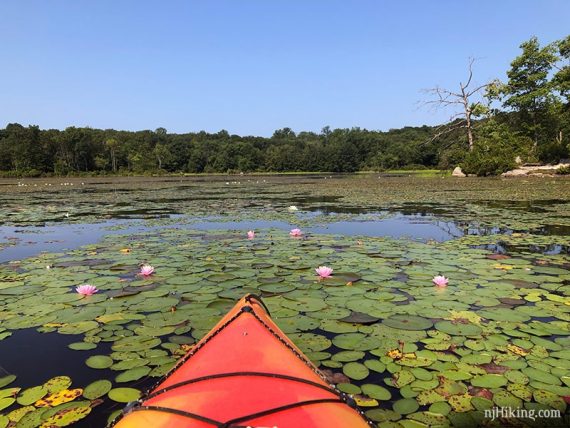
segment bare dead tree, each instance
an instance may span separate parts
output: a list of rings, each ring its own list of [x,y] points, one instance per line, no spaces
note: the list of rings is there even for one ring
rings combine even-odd
[[[424,102],[423,104],[438,109],[453,109],[457,110],[451,116],[447,123],[436,128],[436,134],[431,138],[429,142],[433,142],[442,136],[460,129],[465,129],[466,134],[470,151],[473,150],[474,141],[473,132],[473,117],[481,113],[485,108],[483,101],[483,91],[495,82],[489,82],[478,86],[474,88],[470,88],[473,78],[473,65],[476,60],[470,57],[468,67],[468,77],[466,83],[459,82],[459,91],[454,91],[442,88],[438,86],[422,91],[429,94],[433,99]],[[479,96],[477,101],[473,102],[473,98]]]

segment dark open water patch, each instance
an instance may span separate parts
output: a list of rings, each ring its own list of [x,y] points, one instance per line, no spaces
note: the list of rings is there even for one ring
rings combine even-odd
[[[112,379],[119,373],[108,369],[91,369],[85,365],[85,360],[92,355],[109,355],[111,351],[111,343],[100,342],[94,350],[86,351],[78,351],[67,348],[70,343],[83,341],[83,335],[63,335],[55,333],[40,333],[33,329],[15,330],[12,335],[0,342],[0,377],[6,374],[16,374],[17,378],[9,387],[19,387],[23,389],[39,385],[56,376],[70,376],[73,382],[70,388],[83,388],[96,380],[105,379]],[[106,426],[109,415],[114,411],[123,407],[121,403],[116,403],[111,400],[105,400],[105,402],[92,411],[89,416],[73,425],[77,427],[100,428]],[[122,384],[114,386],[127,386],[145,390],[151,386],[158,379],[149,378],[141,381]],[[8,408],[2,412],[8,413],[12,408]],[[13,408],[19,408],[15,404]]]

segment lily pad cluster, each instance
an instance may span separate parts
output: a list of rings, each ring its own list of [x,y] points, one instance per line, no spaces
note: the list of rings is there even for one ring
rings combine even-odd
[[[255,240],[244,239],[243,232],[230,230],[208,231],[167,228],[142,233],[108,237],[101,242],[62,254],[45,254],[0,267],[0,338],[7,340],[20,329],[34,328],[45,334],[76,335],[79,339],[69,345],[85,363],[85,370],[100,371],[100,381],[70,390],[71,382],[57,392],[40,385],[15,391],[8,380],[0,391],[0,421],[34,413],[45,424],[57,416],[60,424],[88,415],[99,400],[130,401],[141,395],[134,383],[163,375],[197,342],[242,295],[252,292],[262,296],[278,325],[322,370],[327,370],[341,390],[353,395],[369,417],[384,426],[478,425],[484,409],[494,406],[559,409],[564,414],[570,394],[570,276],[568,255],[521,254],[498,258],[489,250],[475,248],[459,240],[441,244],[379,238],[358,238],[308,234],[297,240],[280,230],[257,228]],[[78,296],[73,287],[84,282],[96,286],[99,292],[91,296]],[[323,265],[335,268],[330,278],[317,278],[314,268]],[[153,276],[139,276],[139,266],[147,261],[157,268]],[[441,273],[450,279],[447,288],[434,287],[432,277]],[[64,412],[55,409],[67,403],[75,403],[77,410]]]

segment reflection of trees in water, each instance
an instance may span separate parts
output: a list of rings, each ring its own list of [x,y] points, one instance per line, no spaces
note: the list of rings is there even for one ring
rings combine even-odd
[[[533,244],[523,245],[514,245],[500,240],[498,243],[490,244],[474,245],[470,246],[471,248],[484,249],[492,251],[498,254],[511,254],[515,253],[528,252],[547,255],[570,254],[570,246],[568,245],[557,244],[537,245]]]

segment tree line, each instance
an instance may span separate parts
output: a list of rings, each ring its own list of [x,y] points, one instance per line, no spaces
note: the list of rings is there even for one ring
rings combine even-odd
[[[473,77],[472,60],[469,64],[468,79],[459,85],[459,91],[437,88],[427,91],[436,98],[427,102],[441,108],[460,107],[452,115],[449,123],[438,126],[404,127],[383,132],[358,128],[344,129],[323,128],[320,132],[295,132],[289,128],[277,129],[270,138],[232,135],[223,130],[217,133],[200,132],[179,134],[169,133],[163,128],[133,132],[116,130],[70,127],[64,130],[42,130],[35,126],[24,126],[14,123],[0,130],[0,174],[7,176],[26,176],[92,174],[197,173],[277,172],[300,171],[353,172],[363,170],[385,170],[403,168],[435,168],[448,169],[460,165],[467,172],[483,175],[497,174],[515,166],[515,158],[519,157],[525,162],[556,162],[569,156],[570,114],[570,36],[544,46],[534,37],[520,45],[521,54],[513,60],[505,82],[497,80],[470,87]]]

